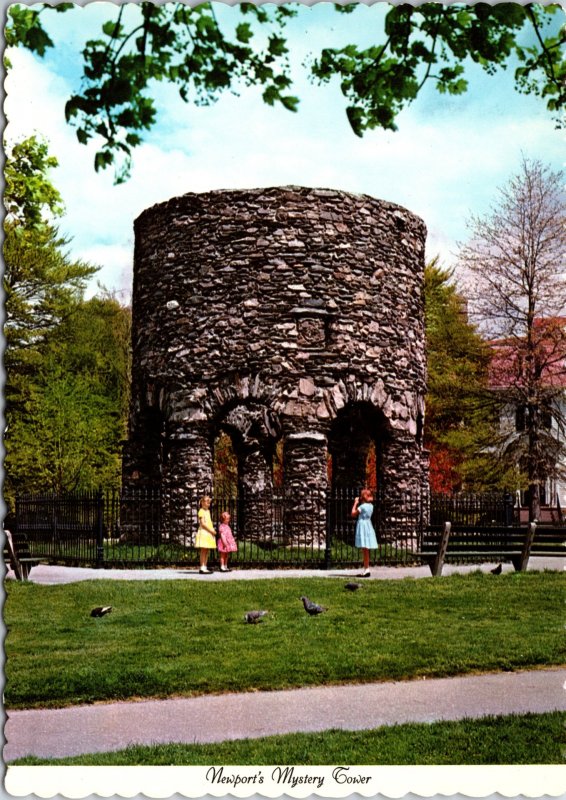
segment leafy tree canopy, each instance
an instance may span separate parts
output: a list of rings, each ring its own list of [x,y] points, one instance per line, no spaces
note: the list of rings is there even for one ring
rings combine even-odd
[[[16,144],[7,154],[5,200],[7,215],[4,225],[5,350],[4,361],[6,369],[5,498],[11,503],[17,490],[66,490],[119,482],[121,446],[125,433],[129,392],[130,310],[121,306],[115,298],[106,296],[83,300],[86,282],[98,268],[70,258],[66,251],[68,240],[60,234],[52,221],[63,213],[60,194],[51,181],[49,171],[57,165],[45,142],[33,137]]]
[[[7,344],[6,367],[14,372],[21,371],[26,363],[30,364],[30,351],[36,353],[47,333],[65,317],[70,302],[82,296],[87,280],[98,270],[91,265],[71,259],[65,251],[68,240],[60,235],[48,217],[60,216],[63,209],[59,192],[50,181],[49,170],[57,165],[57,160],[49,155],[47,144],[33,136],[14,146],[7,156],[5,167],[6,183],[4,197],[7,214],[4,224],[5,235],[3,247],[4,265],[3,281],[6,318],[4,329]]]
[[[566,248],[566,197],[563,171],[555,172],[542,162],[523,160],[520,171],[498,192],[498,202],[487,215],[472,218],[469,225],[472,236],[459,250],[460,268],[470,276],[470,294],[477,318],[492,335],[498,336],[490,379],[502,403],[507,404],[510,424],[497,443],[503,457],[522,466],[529,482],[531,519],[540,518],[540,488],[548,478],[564,474],[566,419],[564,411],[564,391],[566,384],[566,278],[563,271]],[[524,417],[520,425],[516,423],[515,412]]]
[[[69,242],[53,228],[19,230],[16,225],[7,225],[3,249],[4,259],[4,285],[6,320],[4,330],[8,347],[6,355],[7,363],[13,366],[22,358],[24,350],[37,349],[48,332],[65,318],[70,303],[81,296],[87,279],[97,271],[95,267],[70,259],[64,249]]]
[[[494,487],[494,464],[486,445],[491,442],[497,421],[494,411],[493,399],[487,389],[488,368],[491,356],[490,349],[468,320],[466,300],[458,291],[451,270],[442,268],[436,258],[425,267],[425,311],[427,354],[428,390],[425,420],[425,445],[430,451],[431,469],[430,473],[431,487],[434,491],[447,491],[463,488],[481,490]]]
[[[8,403],[7,414],[5,495],[10,502],[18,491],[67,491],[119,484],[121,467],[121,443],[125,437],[129,386],[129,353],[130,311],[111,296],[76,301],[67,318],[53,331],[44,346],[33,373],[20,387],[20,403]]]
[[[46,214],[59,217],[63,211],[63,207],[61,195],[51,182],[48,175],[50,169],[58,165],[57,159],[48,153],[48,146],[46,142],[32,136],[14,145],[6,160],[4,172],[5,180],[4,202],[6,210],[6,222],[8,226],[20,225],[29,228],[39,228],[44,222]]]
[[[120,5],[115,18],[104,23],[99,38],[88,41],[83,52],[84,66],[81,89],[67,101],[65,112],[81,144],[98,137],[103,142],[94,159],[97,171],[114,165],[118,182],[128,177],[132,151],[155,122],[154,83],[165,81],[175,84],[184,100],[204,104],[214,101],[224,90],[235,90],[239,84],[263,86],[263,100],[270,105],[277,103],[294,112],[300,100],[292,93],[289,49],[284,26],[296,12],[296,6],[239,5],[240,21],[229,31],[217,19],[211,2],[194,7],[172,2],[161,5],[146,3]],[[561,126],[566,97],[565,27],[557,33],[555,15],[560,6],[478,3],[474,5],[427,3],[416,7],[407,3],[391,7],[385,18],[384,31],[372,47],[361,49],[356,44],[326,49],[311,61],[311,74],[322,83],[338,77],[347,104],[346,113],[354,133],[360,137],[366,129],[380,128],[395,130],[398,113],[415,99],[425,84],[431,81],[440,93],[461,94],[466,91],[465,62],[474,62],[490,74],[516,60],[515,81],[519,91],[540,96]],[[7,46],[23,46],[41,56],[54,44],[46,29],[55,15],[73,8],[73,4],[65,3],[54,6],[42,5],[32,8],[16,5],[9,9],[6,36]],[[337,13],[353,13],[358,6],[335,6]],[[529,30],[533,44],[524,46],[525,32]]]

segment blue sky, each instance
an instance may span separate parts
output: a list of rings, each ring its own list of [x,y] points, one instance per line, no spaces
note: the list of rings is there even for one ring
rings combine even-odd
[[[338,15],[327,2],[303,7],[288,28],[297,93],[302,100],[297,114],[262,104],[259,88],[242,89],[238,97],[225,93],[217,103],[202,109],[182,102],[173,86],[158,87],[158,123],[135,153],[132,177],[126,184],[114,187],[112,172],[94,173],[93,164],[96,144],[80,145],[64,118],[64,101],[80,86],[82,42],[98,35],[102,21],[116,16],[116,6],[98,1],[68,13],[52,15],[57,28],[47,25],[57,45],[44,60],[20,50],[9,54],[13,65],[6,79],[7,140],[16,141],[35,132],[45,137],[60,166],[50,176],[63,195],[67,211],[60,229],[71,238],[70,254],[101,266],[97,281],[129,300],[133,251],[133,221],[145,208],[184,192],[293,184],[334,188],[367,194],[401,204],[422,217],[428,226],[427,257],[438,255],[447,267],[455,263],[456,244],[467,237],[466,220],[473,214],[484,214],[497,199],[496,192],[517,170],[522,156],[541,159],[559,170],[564,164],[564,131],[557,130],[541,99],[515,93],[511,69],[488,78],[477,66],[467,72],[471,90],[459,97],[440,96],[430,87],[397,120],[399,131],[371,131],[358,139],[349,128],[338,83],[320,87],[307,81],[301,62],[324,46],[355,42],[364,47],[382,37],[385,5],[362,6],[350,15]],[[236,11],[224,4],[215,5],[222,24],[229,24]]]

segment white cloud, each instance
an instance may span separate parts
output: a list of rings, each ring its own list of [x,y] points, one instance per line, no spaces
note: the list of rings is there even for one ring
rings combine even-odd
[[[115,244],[107,245],[94,245],[90,247],[85,247],[81,252],[81,259],[93,265],[100,267],[86,294],[87,298],[98,293],[102,289],[107,290],[114,294],[117,294],[120,300],[125,303],[129,302],[131,290],[133,247],[130,242],[126,245]]]

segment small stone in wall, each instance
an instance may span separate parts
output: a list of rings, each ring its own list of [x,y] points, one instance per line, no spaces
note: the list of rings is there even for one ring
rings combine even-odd
[[[316,388],[314,382],[309,378],[301,378],[299,382],[299,392],[306,396],[312,396],[315,392]]]

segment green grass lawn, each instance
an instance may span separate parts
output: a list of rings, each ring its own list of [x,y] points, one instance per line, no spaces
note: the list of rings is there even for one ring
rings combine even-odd
[[[477,573],[432,579],[367,581],[356,594],[344,590],[345,579],[306,578],[216,582],[202,580],[170,581],[122,581],[98,580],[58,586],[45,586],[8,581],[4,614],[7,628],[5,701],[7,708],[57,706],[132,698],[280,689],[301,686],[453,675],[479,671],[510,670],[565,663],[563,618],[564,580],[560,573],[509,573],[499,576]],[[318,617],[306,616],[299,598],[303,593],[328,607],[328,612]],[[255,608],[269,609],[270,615],[260,625],[244,625],[243,612]],[[99,619],[90,618],[90,610],[97,605],[113,605],[113,613]]]
[[[544,714],[527,714],[428,724],[407,724],[362,731],[329,730],[323,733],[282,735],[256,739],[249,739],[202,745],[185,745],[137,746],[118,751],[56,760],[28,757],[14,761],[11,765],[151,766],[252,765],[333,765],[337,764],[360,765],[426,765],[563,764],[566,741],[565,715],[559,712]]]

